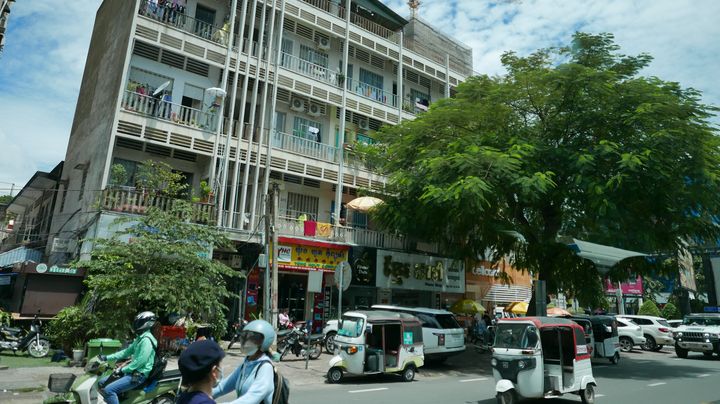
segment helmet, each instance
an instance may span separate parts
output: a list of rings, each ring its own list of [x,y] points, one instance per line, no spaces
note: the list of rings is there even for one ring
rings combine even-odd
[[[271,324],[264,320],[254,320],[244,327],[241,333],[240,339],[241,345],[246,340],[252,340],[259,346],[261,351],[267,351],[274,341],[275,341],[276,335],[275,331]]]
[[[154,313],[150,311],[146,311],[138,314],[135,318],[133,322],[133,328],[135,332],[139,334],[152,328],[156,323],[158,319]]]

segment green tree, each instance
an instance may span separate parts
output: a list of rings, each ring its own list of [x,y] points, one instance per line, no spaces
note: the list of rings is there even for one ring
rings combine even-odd
[[[655,303],[651,300],[645,300],[641,306],[638,312],[639,315],[645,315],[650,316],[661,317],[660,311]]]
[[[573,291],[584,305],[596,305],[602,297],[602,288],[596,267],[572,253],[560,236],[567,236],[644,252],[675,251],[681,238],[715,238],[719,231],[712,219],[718,212],[717,196],[720,192],[720,143],[707,119],[717,110],[701,103],[698,91],[653,77],[641,77],[638,73],[652,61],[650,55],[622,56],[611,34],[593,35],[577,33],[568,47],[540,50],[524,58],[509,51],[501,59],[508,74],[500,77],[478,76],[458,85],[455,97],[435,102],[428,112],[396,126],[386,126],[379,132],[377,145],[365,147],[365,159],[390,179],[384,203],[376,211],[376,218],[386,227],[418,238],[445,243],[444,250],[472,260],[493,250],[496,258],[512,252],[515,266],[533,272],[547,282],[548,294],[560,290]],[[625,269],[641,264],[630,260],[616,276],[627,277]]]
[[[138,167],[138,171],[136,177],[136,186],[137,188],[155,192],[159,195],[170,197],[181,197],[187,190],[188,186],[185,182],[185,176],[181,173],[173,170],[171,166],[167,163],[150,160],[146,160]]]
[[[666,319],[676,319],[680,318],[680,313],[677,307],[672,303],[668,302],[663,308],[661,312],[661,317],[665,318]]]
[[[93,310],[96,330],[103,335],[112,334],[117,337],[128,336],[131,319],[138,311],[151,310],[159,314],[172,313],[191,313],[195,320],[211,323],[217,333],[225,329],[224,314],[227,310],[222,301],[233,295],[226,288],[226,279],[238,275],[233,270],[220,262],[210,258],[213,248],[229,248],[229,241],[216,228],[190,223],[187,219],[193,214],[190,203],[176,200],[173,209],[166,211],[151,208],[146,216],[119,219],[116,225],[121,229],[111,238],[93,240],[92,259],[73,264],[88,268],[87,284],[93,297],[89,303]]]
[[[10,195],[1,195],[0,198],[0,204],[8,204],[12,201],[13,197]]]

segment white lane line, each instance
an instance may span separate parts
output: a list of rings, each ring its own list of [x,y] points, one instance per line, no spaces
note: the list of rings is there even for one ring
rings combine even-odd
[[[702,378],[710,376],[710,374],[700,374],[702,375],[698,375],[697,377]]]
[[[349,391],[349,393],[359,393],[370,392],[379,391],[388,390],[388,388],[376,388],[372,389],[368,389],[358,390]]]
[[[603,397],[606,395],[602,394],[594,394],[596,395],[594,396],[600,398],[598,397]]]
[[[474,378],[476,379],[471,379],[461,380],[458,382],[462,383],[478,381],[485,381],[489,379],[487,378]]]
[[[648,384],[648,387],[654,387],[667,384],[668,383],[662,382],[657,382],[659,383]]]

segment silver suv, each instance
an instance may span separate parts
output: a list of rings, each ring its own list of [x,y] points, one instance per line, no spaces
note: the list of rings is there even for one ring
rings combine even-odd
[[[720,354],[720,314],[708,313],[689,314],[684,318],[683,323],[674,330],[675,346],[676,355],[680,358],[686,358],[689,352],[702,352],[706,357],[710,357],[715,353]]]

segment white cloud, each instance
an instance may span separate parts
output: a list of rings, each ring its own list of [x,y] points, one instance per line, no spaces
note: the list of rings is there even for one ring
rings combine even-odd
[[[720,89],[714,72],[720,64],[720,24],[715,23],[720,11],[720,0],[465,0],[422,0],[420,16],[441,30],[473,47],[475,71],[500,75],[503,71],[498,57],[505,51],[513,50],[525,55],[539,48],[566,44],[574,31],[612,32],[626,54],[649,53],[656,58],[645,73],[701,90],[707,103],[720,105]],[[0,60],[0,148],[4,157],[0,160],[0,182],[25,183],[37,169],[50,169],[64,157],[96,11],[102,0],[66,1],[60,6],[56,2],[35,0],[15,3],[10,20],[6,49]],[[409,15],[406,0],[384,0],[401,15]]]

